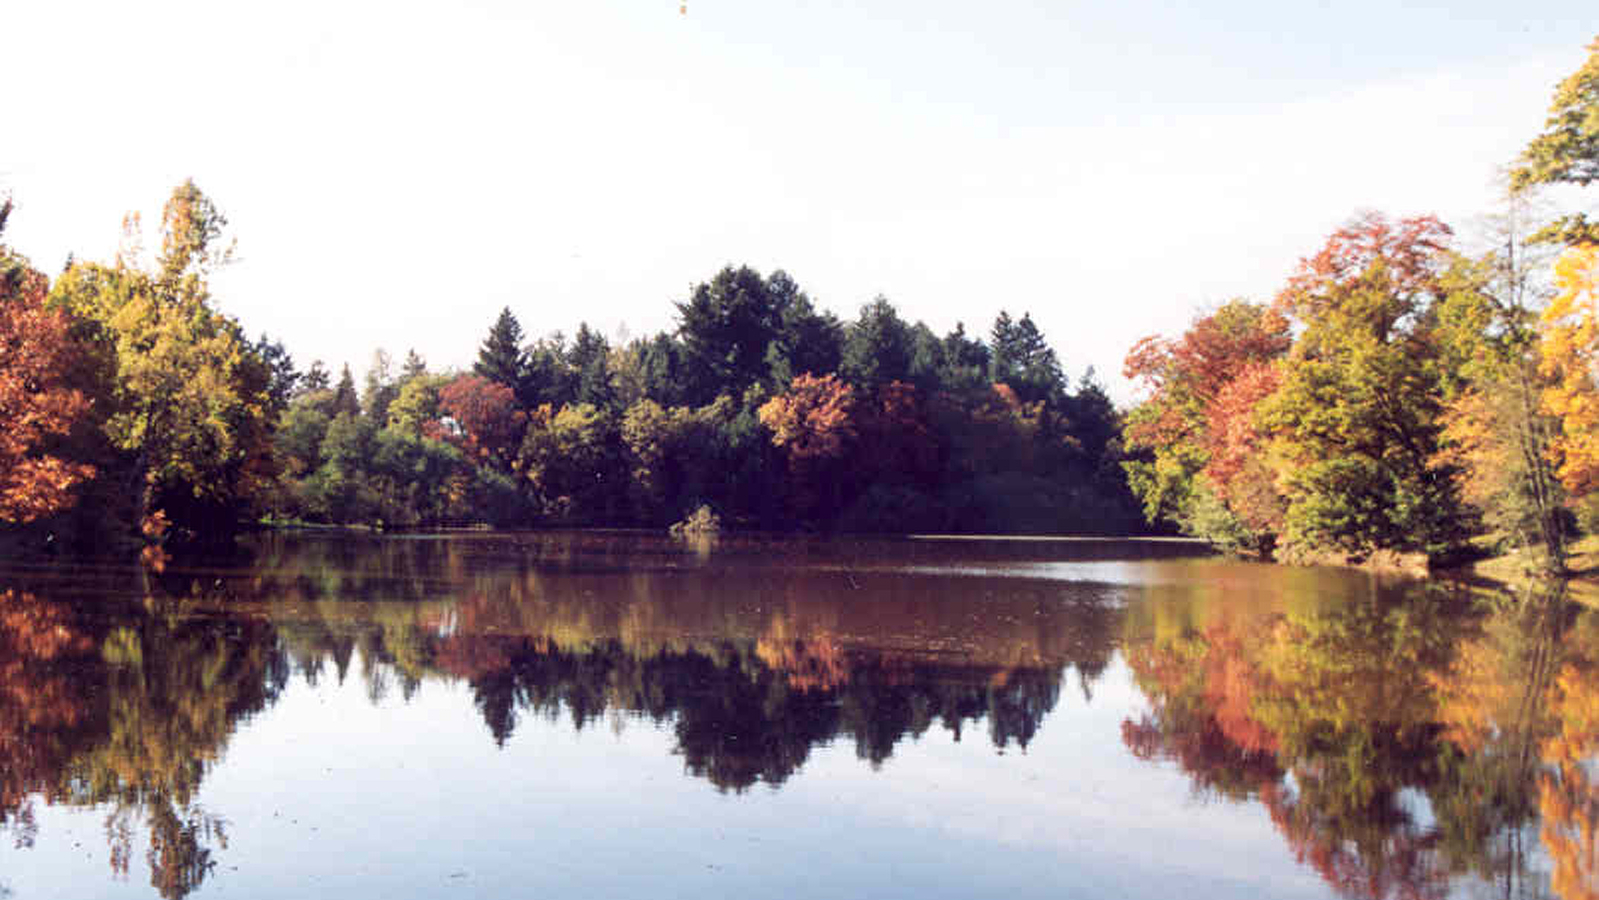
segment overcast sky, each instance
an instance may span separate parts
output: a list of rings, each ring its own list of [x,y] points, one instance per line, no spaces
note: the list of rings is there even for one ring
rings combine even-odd
[[[303,367],[316,357],[363,372],[375,348],[419,350],[435,368],[468,365],[499,309],[509,305],[532,336],[589,323],[606,333],[646,334],[672,326],[673,303],[728,262],[789,271],[819,304],[848,319],[878,293],[943,334],[958,321],[985,335],[998,310],[1030,311],[1074,377],[1091,364],[1122,403],[1133,397],[1119,372],[1126,348],[1142,334],[1179,332],[1196,312],[1233,296],[1267,299],[1299,259],[1358,209],[1437,214],[1462,227],[1494,205],[1496,174],[1540,128],[1555,83],[1580,65],[1599,26],[1592,2],[1464,2],[1397,9],[1393,2],[986,2],[687,0],[575,0],[564,2],[91,2],[52,0],[7,9],[0,79],[8,87],[0,131],[0,187],[17,201],[6,240],[53,276],[68,256],[109,259],[125,212],[141,209],[151,226],[172,187],[190,176],[230,217],[243,259],[215,280],[218,303],[250,332],[281,337]]]

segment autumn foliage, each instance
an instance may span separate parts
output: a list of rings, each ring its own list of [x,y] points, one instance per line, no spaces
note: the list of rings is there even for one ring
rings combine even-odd
[[[73,355],[78,351],[70,337],[66,315],[45,309],[46,278],[0,244],[0,523],[26,523],[69,507],[75,502],[74,487],[95,473],[91,466],[71,461],[51,451],[51,443],[67,435],[89,406],[88,398],[65,383],[65,376],[73,367]],[[8,200],[0,209],[0,230],[11,207]]]
[[[846,441],[855,436],[856,428],[852,418],[854,407],[854,389],[833,375],[818,377],[808,374],[796,376],[789,391],[769,401],[759,409],[760,421],[772,431],[772,443],[788,451],[793,459],[803,460],[838,457],[842,452]]]
[[[513,390],[508,387],[478,375],[461,375],[442,387],[439,392],[439,412],[456,424],[457,429],[442,429],[437,432],[455,443],[471,457],[494,462],[508,469],[515,456],[527,423],[527,414],[516,406]]]
[[[1542,396],[1545,409],[1560,420],[1563,429],[1550,451],[1558,461],[1558,473],[1567,490],[1579,496],[1592,492],[1599,484],[1599,387],[1594,378],[1595,367],[1599,365],[1599,244],[1569,248],[1559,258],[1554,269],[1558,294],[1544,311],[1545,334],[1540,353],[1543,372],[1554,381]]]

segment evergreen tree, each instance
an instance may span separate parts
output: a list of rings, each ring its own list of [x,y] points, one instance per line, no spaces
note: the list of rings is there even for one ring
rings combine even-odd
[[[331,385],[330,376],[322,360],[318,359],[313,361],[309,369],[300,382],[298,393],[305,394],[329,389]]]
[[[556,410],[575,401],[578,388],[578,378],[571,361],[570,352],[563,334],[556,332],[529,347],[526,356],[526,372],[523,391],[517,398],[522,407],[531,410],[546,403]]]
[[[385,350],[379,349],[374,352],[373,361],[366,374],[361,404],[368,418],[379,427],[383,427],[387,420],[389,406],[398,395],[399,387],[392,374],[392,359]]]
[[[353,377],[349,365],[345,364],[342,369],[341,376],[335,391],[331,414],[335,417],[346,412],[352,416],[358,416],[360,412],[360,404]]]
[[[406,359],[402,367],[400,381],[402,385],[416,377],[427,373],[427,363],[413,348],[408,350]]]
[[[996,319],[991,334],[992,353],[990,369],[992,381],[1010,386],[1024,403],[1045,402],[1054,408],[1065,396],[1065,380],[1059,360],[1027,313],[1015,322],[1003,310]]]
[[[698,285],[688,301],[676,304],[679,318],[678,336],[682,343],[688,401],[696,405],[708,403],[721,393],[738,398],[748,386],[767,379],[768,350],[782,329],[782,305],[789,289],[786,275],[779,282],[779,293],[774,294],[766,280],[748,266],[735,269],[729,265],[708,282]]]
[[[520,404],[527,408],[534,404],[533,387],[529,376],[527,355],[523,348],[523,330],[509,307],[503,309],[480,348],[478,358],[473,367],[475,374],[511,388]]]
[[[944,389],[965,392],[986,388],[991,355],[987,347],[981,340],[967,337],[962,323],[957,323],[956,329],[943,339],[942,368],[939,374],[939,382]]]
[[[688,403],[684,372],[687,367],[683,345],[668,334],[663,333],[641,346],[640,363],[645,396],[665,408],[684,406]]]
[[[769,280],[769,286],[781,306],[780,327],[775,340],[769,345],[766,359],[771,388],[785,391],[795,376],[810,374],[819,377],[836,372],[841,361],[844,329],[837,317],[829,312],[818,312],[810,300],[784,272],[776,271]]]
[[[281,342],[270,340],[264,332],[253,347],[256,354],[266,365],[271,375],[268,390],[274,414],[281,413],[287,406],[290,399],[296,394],[298,386],[304,377],[297,369],[290,354]]]
[[[581,404],[590,404],[600,409],[608,409],[615,405],[615,396],[610,383],[609,366],[610,347],[603,335],[582,322],[567,360],[576,379],[574,402]]]
[[[880,294],[874,301],[862,307],[860,317],[848,327],[840,370],[849,383],[866,390],[874,390],[893,381],[905,381],[909,379],[913,351],[910,328],[899,318],[893,305]]]

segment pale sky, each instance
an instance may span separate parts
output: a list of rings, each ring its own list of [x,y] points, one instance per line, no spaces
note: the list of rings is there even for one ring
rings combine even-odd
[[[509,305],[531,336],[590,325],[637,336],[672,327],[673,303],[728,263],[787,270],[820,305],[848,319],[880,292],[909,320],[985,334],[999,309],[1032,314],[1074,378],[1092,364],[1120,403],[1133,398],[1119,371],[1126,349],[1143,334],[1180,332],[1196,312],[1237,295],[1267,300],[1298,260],[1359,209],[1436,214],[1462,228],[1494,205],[1496,174],[1541,127],[1555,82],[1580,66],[1599,27],[1592,1],[1442,4],[1209,2],[793,2],[669,0],[414,3],[49,0],[8,7],[0,79],[8,88],[0,133],[0,185],[18,204],[5,239],[52,276],[68,257],[109,259],[125,212],[142,209],[151,228],[170,189],[189,176],[230,216],[242,258],[213,282],[218,304],[247,328],[283,339],[303,369],[315,358],[363,372],[375,348],[420,351],[435,368],[469,365],[499,309]]]

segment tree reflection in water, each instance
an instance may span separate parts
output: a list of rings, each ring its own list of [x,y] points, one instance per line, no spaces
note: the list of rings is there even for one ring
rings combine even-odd
[[[253,566],[53,578],[0,592],[0,821],[20,844],[34,839],[34,803],[106,806],[105,832],[113,875],[126,879],[142,846],[152,885],[163,897],[185,897],[212,876],[230,835],[226,819],[195,802],[200,785],[241,722],[274,702],[292,679],[360,678],[374,703],[396,691],[407,700],[425,680],[465,681],[494,741],[510,741],[525,717],[567,718],[579,729],[636,717],[671,726],[687,772],[726,792],[782,783],[802,767],[814,747],[847,738],[872,766],[886,760],[902,740],[941,726],[958,737],[982,722],[995,748],[1027,748],[1073,667],[1086,694],[1113,657],[1117,608],[1094,597],[1062,596],[1057,585],[1007,582],[1004,593],[982,597],[984,616],[972,615],[971,580],[857,576],[801,567],[791,572],[625,567],[617,557],[592,558],[558,543],[526,558],[485,565],[470,541],[272,542]]]
[[[113,875],[127,877],[136,829],[145,828],[153,885],[163,897],[182,897],[198,887],[212,867],[212,846],[226,847],[224,823],[192,801],[209,765],[219,758],[240,718],[267,706],[283,681],[272,676],[273,642],[268,624],[241,622],[220,629],[207,622],[129,607],[112,615],[86,615],[81,604],[43,598],[31,591],[10,589],[0,593],[0,759],[0,818],[23,844],[33,840],[33,802],[109,806],[106,829]]]
[[[0,589],[0,823],[20,845],[35,839],[37,803],[104,806],[113,873],[125,877],[140,852],[161,895],[181,898],[212,877],[230,836],[226,820],[195,802],[201,783],[241,721],[272,704],[291,680],[356,679],[371,700],[408,699],[428,680],[465,683],[493,742],[510,743],[530,719],[566,719],[578,730],[639,719],[670,729],[687,773],[730,793],[794,778],[816,747],[846,740],[866,764],[881,764],[906,740],[940,728],[958,740],[981,727],[993,748],[1026,750],[1071,681],[1089,697],[1119,650],[1148,702],[1148,713],[1122,722],[1122,743],[1139,758],[1174,762],[1204,798],[1260,805],[1295,856],[1347,897],[1443,897],[1470,876],[1502,896],[1596,897],[1599,727],[1599,617],[1566,602],[1559,589],[1512,598],[1441,585],[1274,570],[1251,589],[1151,586],[1141,596],[1083,584],[845,567],[831,557],[727,562],[724,547],[706,556],[626,551],[602,541],[539,539],[508,554],[499,542],[468,540],[270,541],[254,564],[199,571],[178,566],[133,580],[43,582]]]
[[[1125,653],[1152,707],[1149,715],[1123,723],[1124,742],[1140,758],[1174,760],[1202,793],[1261,803],[1294,852],[1343,895],[1353,897],[1443,897],[1461,875],[1475,875],[1506,897],[1594,898],[1594,826],[1599,797],[1588,775],[1599,746],[1595,661],[1599,656],[1599,618],[1566,602],[1559,583],[1515,597],[1480,594],[1445,585],[1378,585],[1350,603],[1286,595],[1269,608],[1215,608],[1199,622],[1161,623],[1159,604],[1149,633],[1129,637]],[[1554,867],[1546,874],[1534,849],[1540,839]]]

